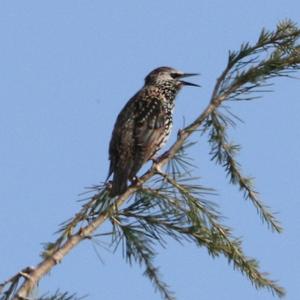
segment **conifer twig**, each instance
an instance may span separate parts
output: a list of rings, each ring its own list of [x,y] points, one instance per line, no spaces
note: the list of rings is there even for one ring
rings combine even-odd
[[[276,230],[281,230],[274,217],[258,199],[256,193],[247,178],[242,175],[235,159],[234,154],[238,147],[228,143],[225,129],[230,121],[222,116],[218,110],[224,102],[229,100],[254,99],[252,94],[265,86],[268,79],[278,76],[288,76],[300,68],[300,48],[296,42],[300,35],[300,31],[292,21],[286,21],[279,24],[274,33],[263,30],[256,43],[252,46],[246,42],[238,52],[230,52],[227,65],[217,81],[209,103],[202,113],[190,124],[179,132],[176,142],[162,155],[155,161],[150,169],[129,187],[125,193],[115,199],[109,197],[107,187],[102,187],[82,208],[72,219],[62,225],[59,238],[53,243],[47,244],[40,263],[32,268],[25,268],[26,272],[19,272],[0,285],[2,291],[1,300],[26,300],[38,282],[75,247],[84,240],[92,238],[95,232],[106,220],[110,220],[114,229],[112,236],[115,241],[123,237],[127,244],[127,258],[130,262],[133,257],[138,262],[145,265],[147,275],[153,282],[156,287],[166,299],[174,299],[166,285],[162,283],[152,262],[155,253],[151,247],[153,240],[163,244],[162,234],[168,234],[179,241],[183,237],[194,242],[199,246],[206,246],[210,255],[215,256],[222,254],[237,267],[241,272],[246,274],[255,286],[267,288],[280,297],[284,295],[284,290],[273,281],[267,278],[264,273],[259,271],[257,262],[246,257],[243,253],[241,246],[241,241],[232,237],[230,229],[219,223],[217,213],[202,201],[201,196],[195,192],[196,188],[179,182],[179,177],[166,177],[167,189],[162,181],[157,190],[141,187],[148,181],[158,175],[161,171],[183,148],[188,138],[201,127],[210,132],[210,141],[212,148],[212,156],[219,164],[223,165],[230,178],[231,183],[236,184],[245,192],[246,197],[252,201],[265,221]],[[130,203],[132,196],[140,193],[141,197],[133,204],[121,209],[125,202]],[[138,228],[128,223],[130,218],[136,220]],[[147,201],[147,192],[149,197]]]

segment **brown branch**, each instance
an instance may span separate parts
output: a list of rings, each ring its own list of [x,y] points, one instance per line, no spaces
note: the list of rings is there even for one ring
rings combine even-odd
[[[90,237],[93,232],[106,220],[109,214],[110,213],[106,212],[101,214],[93,221],[88,225],[84,227],[79,229],[76,233],[69,237],[65,243],[51,255],[47,258],[40,262],[29,274],[29,278],[25,280],[21,287],[19,289],[15,296],[14,300],[21,299],[27,299],[27,297],[42,277],[46,274],[57,264],[78,244],[85,239]],[[118,198],[115,205],[118,207],[122,205],[125,201],[137,188],[137,186],[131,187],[122,195]]]
[[[65,256],[82,241],[90,237],[106,220],[109,216],[109,210],[102,213],[90,223],[86,226],[81,228],[75,233],[67,238],[66,242],[62,245],[48,257],[43,260],[28,272],[28,277],[24,277],[24,281],[12,300],[28,299],[28,296],[33,289],[44,275],[48,273],[55,265],[62,261]],[[173,157],[182,146],[187,139],[196,129],[200,127],[207,117],[220,105],[222,101],[227,98],[224,94],[219,97],[212,97],[210,103],[202,113],[196,120],[179,132],[177,140],[164,154],[162,154],[149,170],[127,189],[125,193],[118,197],[116,201],[113,205],[116,208],[120,207],[139,187],[141,185],[157,173],[157,171],[167,164],[169,160]],[[214,93],[213,96],[217,96]]]

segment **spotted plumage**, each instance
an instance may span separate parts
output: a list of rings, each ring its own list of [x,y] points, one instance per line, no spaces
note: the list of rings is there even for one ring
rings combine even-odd
[[[110,195],[115,196],[121,194],[127,189],[127,181],[133,179],[144,163],[153,158],[156,153],[166,142],[172,127],[172,119],[175,98],[180,89],[185,85],[198,86],[195,84],[183,81],[181,78],[194,75],[181,72],[175,69],[167,67],[160,67],[149,73],[145,79],[145,84],[128,102],[119,114],[114,127],[110,143],[109,150],[110,167],[108,178],[113,174],[112,185]]]

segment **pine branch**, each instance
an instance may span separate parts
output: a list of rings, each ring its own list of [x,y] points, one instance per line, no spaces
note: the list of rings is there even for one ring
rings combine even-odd
[[[300,31],[296,24],[289,20],[287,20],[278,24],[276,31],[272,32],[263,29],[256,43],[253,45],[246,43],[242,45],[239,51],[234,51],[229,53],[228,62],[224,71],[218,79],[212,95],[212,101],[234,100],[236,96],[252,92],[256,92],[258,88],[263,87],[266,81],[274,77],[288,76],[300,68],[300,49],[297,43],[300,35]]]
[[[150,234],[146,231],[142,230],[137,226],[130,224],[124,225],[119,219],[116,223],[114,218],[113,221],[113,225],[119,229],[114,230],[116,236],[113,237],[114,242],[118,245],[122,239],[124,256],[129,263],[132,264],[133,260],[141,265],[145,265],[146,269],[145,270],[144,275],[149,278],[154,285],[155,289],[159,291],[164,299],[169,300],[175,300],[173,293],[169,289],[168,285],[162,281],[158,268],[153,265],[153,260],[156,255],[156,253],[153,248],[153,243]]]
[[[240,149],[241,146],[230,143],[227,136],[227,128],[232,121],[227,117],[226,117],[216,110],[215,110],[206,121],[205,130],[210,130],[209,135],[209,142],[211,146],[211,159],[224,168],[226,173],[229,178],[230,183],[238,186],[240,190],[244,192],[244,198],[250,200],[256,208],[262,219],[264,221],[274,230],[278,232],[282,232],[282,229],[279,222],[269,210],[268,207],[263,204],[253,186],[253,182],[252,178],[243,176],[240,168],[240,164],[236,161],[236,155]]]
[[[300,31],[290,20],[279,24],[274,33],[263,30],[255,45],[243,44],[239,51],[229,53],[227,66],[217,81],[209,104],[199,116],[189,125],[179,132],[176,142],[164,154],[160,156],[149,170],[129,187],[125,193],[114,200],[108,196],[108,187],[100,187],[95,194],[72,219],[63,224],[59,231],[60,235],[56,241],[47,245],[40,263],[33,267],[26,268],[1,284],[2,294],[1,300],[19,299],[27,299],[33,289],[43,277],[75,247],[84,240],[90,239],[99,227],[107,220],[112,220],[114,230],[112,231],[113,243],[116,248],[122,239],[126,244],[126,256],[129,261],[134,260],[145,265],[147,275],[166,299],[172,299],[172,295],[161,280],[153,262],[155,254],[153,243],[165,245],[164,237],[169,236],[180,242],[192,241],[199,246],[206,247],[210,255],[215,256],[223,255],[237,268],[248,277],[255,286],[267,288],[279,296],[283,295],[283,289],[259,271],[257,262],[246,257],[241,248],[241,241],[233,237],[230,229],[220,223],[221,216],[209,202],[204,200],[203,195],[207,191],[201,186],[183,182],[185,174],[189,174],[189,168],[185,157],[180,154],[188,138],[196,131],[202,128],[209,130],[213,157],[219,164],[223,165],[233,184],[237,184],[244,191],[246,196],[254,203],[264,219],[276,230],[280,230],[277,222],[258,199],[248,179],[242,175],[234,155],[238,147],[228,143],[224,124],[230,121],[221,116],[217,110],[224,102],[230,100],[234,101],[244,99],[250,100],[257,96],[254,93],[269,85],[266,81],[274,77],[288,77],[300,68],[300,46],[296,43],[300,35]],[[171,175],[160,172],[172,159],[175,164]],[[165,175],[156,182],[152,188],[147,188],[146,183],[160,175]]]
[[[63,292],[57,291],[55,294],[51,295],[47,295],[47,294],[40,297],[36,300],[81,300],[85,298],[86,297],[82,297],[78,298],[75,293],[70,295],[68,292]]]
[[[146,198],[150,198],[153,204],[150,210],[135,204],[139,202],[139,199],[132,205],[120,211],[119,215],[122,221],[131,224],[140,234],[148,239],[148,244],[159,244],[165,247],[164,237],[168,236],[181,243],[185,241],[189,241],[194,243],[198,246],[206,248],[211,256],[216,257],[223,255],[238,269],[247,276],[256,288],[266,288],[281,298],[284,294],[284,290],[274,281],[267,278],[267,274],[260,271],[258,262],[245,256],[241,247],[241,241],[232,236],[231,229],[220,223],[221,217],[214,206],[213,208],[210,203],[199,198],[199,193],[195,192],[195,187],[182,184],[166,176],[163,177],[170,183],[168,189],[147,189],[140,192]],[[178,193],[175,199],[174,192],[170,189],[176,189]],[[146,245],[140,244],[141,250]]]
[[[44,244],[44,249],[40,256],[43,258],[51,257],[51,255],[60,248],[62,244],[68,240],[73,234],[81,228],[80,224],[89,224],[90,220],[98,216],[102,213],[109,213],[114,202],[114,199],[111,198],[105,186],[92,187],[91,191],[97,192],[92,198],[83,205],[81,209],[74,217],[67,221],[62,223],[60,229],[55,233],[59,233],[60,235],[55,242],[48,243]]]
[[[297,43],[300,35],[300,31],[292,21],[289,20],[279,23],[275,32],[270,32],[263,29],[256,43],[253,45],[246,43],[242,45],[239,51],[230,52],[227,65],[224,71],[218,79],[211,98],[211,103],[217,102],[220,109],[225,101],[253,100],[257,98],[257,93],[269,91],[261,89],[272,85],[266,81],[275,77],[291,77],[291,74],[300,69],[300,47]],[[282,231],[280,223],[259,198],[257,191],[254,190],[252,178],[246,177],[241,172],[240,165],[236,160],[236,155],[240,148],[239,145],[232,144],[228,141],[227,132],[227,127],[234,124],[233,120],[215,109],[209,115],[203,127],[205,131],[209,131],[209,142],[211,146],[211,151],[212,159],[218,164],[224,167],[227,175],[230,179],[230,183],[238,185],[240,190],[244,193],[244,198],[250,200],[256,208],[262,219],[274,230],[278,232]]]

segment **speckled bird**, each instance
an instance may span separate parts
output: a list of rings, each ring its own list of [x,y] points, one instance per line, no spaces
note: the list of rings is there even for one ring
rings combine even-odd
[[[109,149],[109,154],[110,166],[108,178],[113,174],[110,195],[113,197],[121,194],[126,191],[128,180],[133,180],[140,168],[149,160],[153,159],[156,153],[160,150],[167,140],[172,127],[172,118],[175,102],[175,97],[183,86],[197,86],[199,85],[181,80],[182,78],[197,75],[196,73],[184,73],[173,68],[167,67],[160,67],[150,72],[146,77],[144,85],[127,103],[118,115],[112,134]]]

